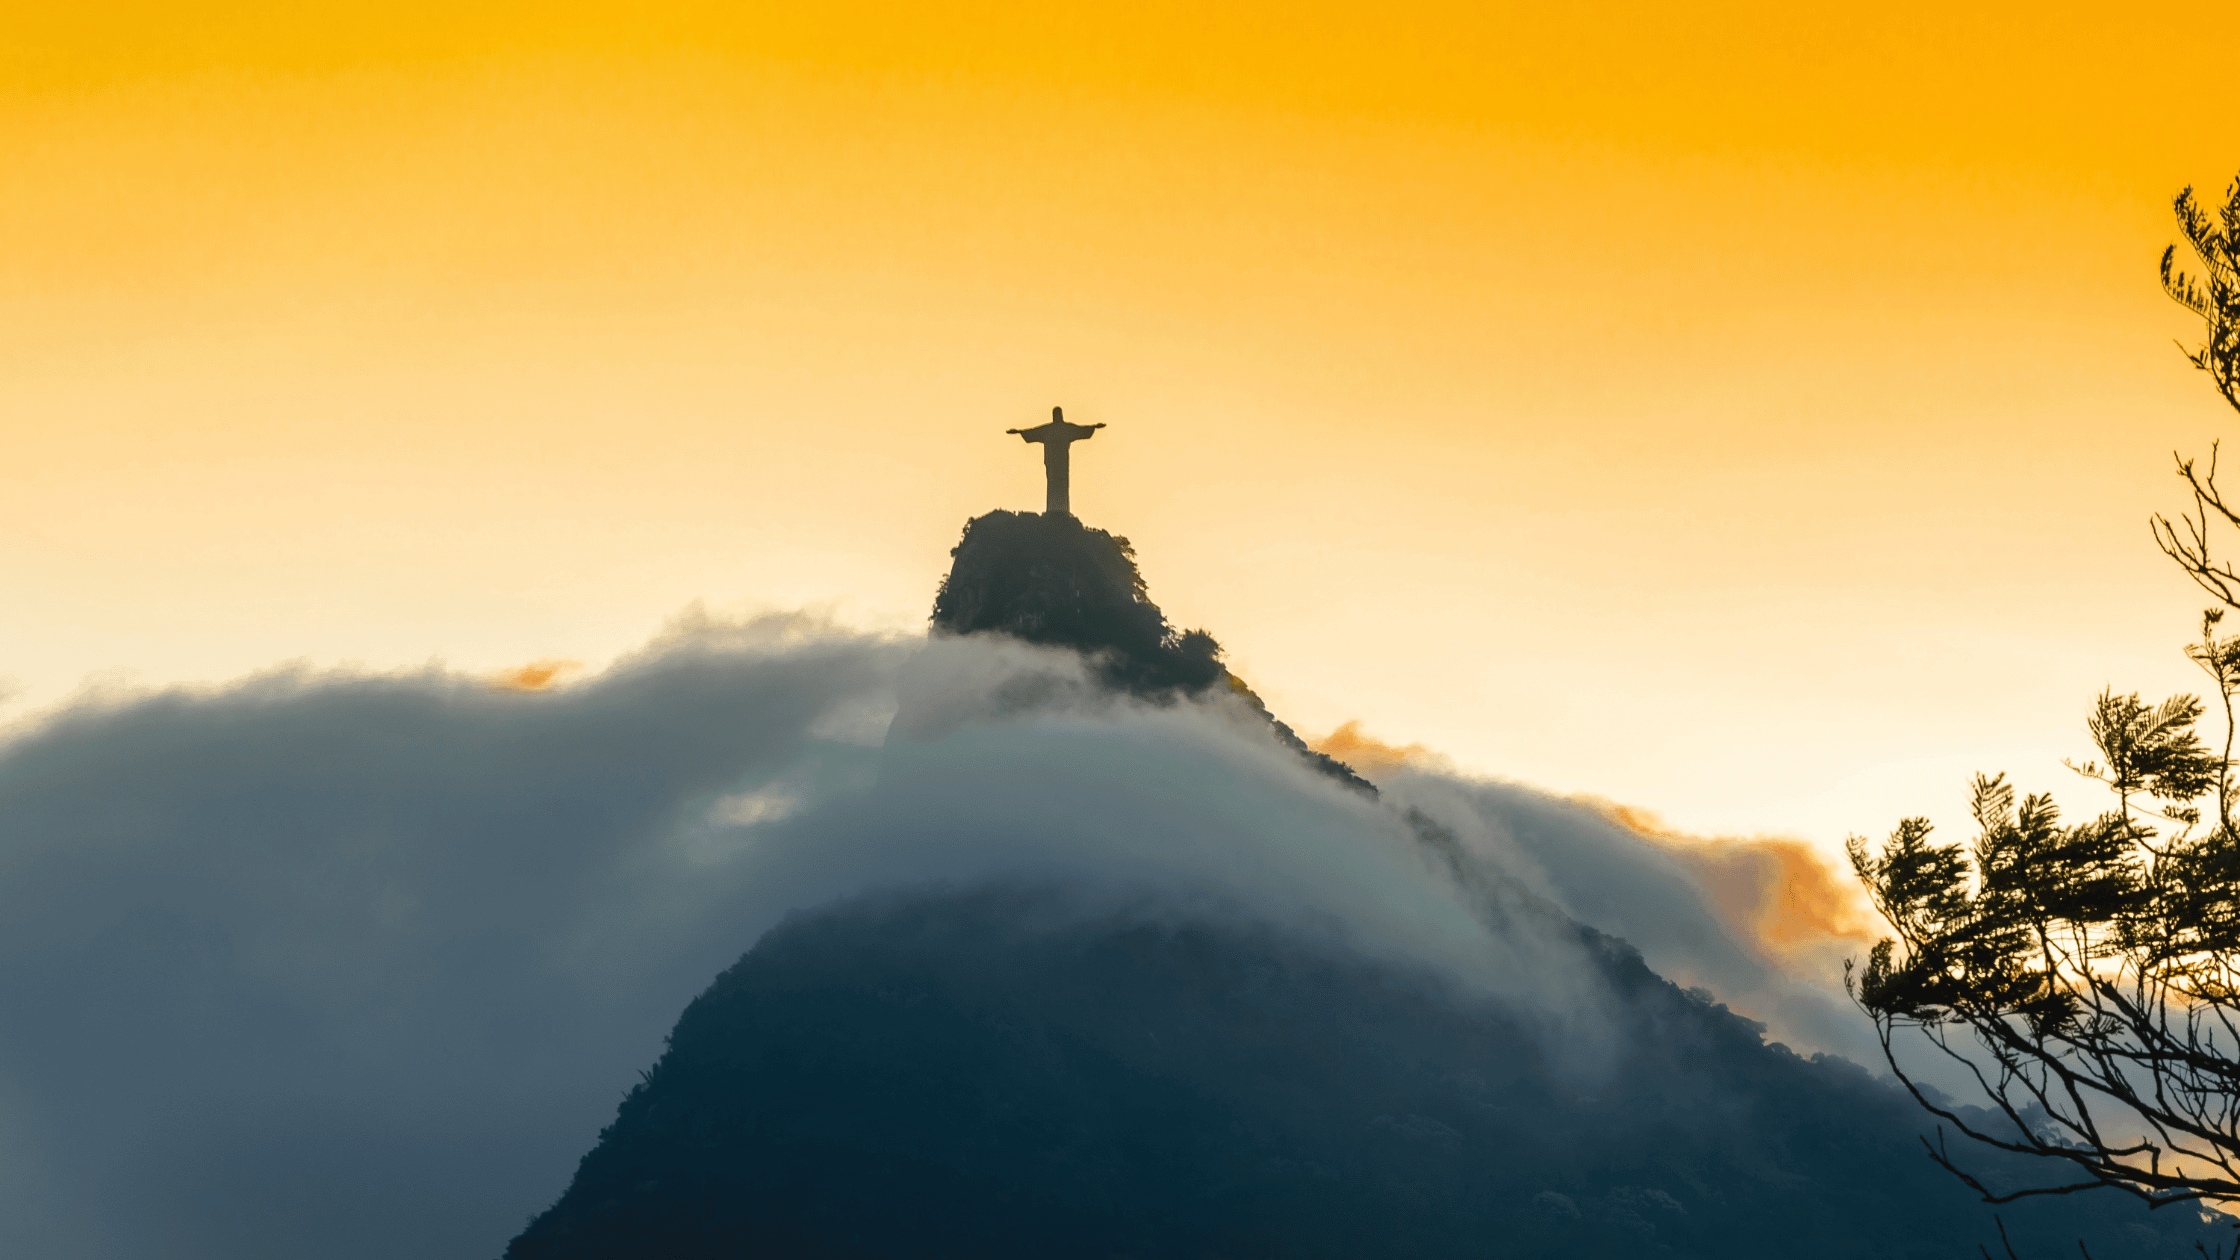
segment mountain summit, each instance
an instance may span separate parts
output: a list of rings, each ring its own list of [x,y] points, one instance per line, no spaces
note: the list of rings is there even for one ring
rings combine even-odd
[[[1074,649],[1092,659],[1106,684],[1151,699],[1200,694],[1226,677],[1218,642],[1203,630],[1178,632],[1150,599],[1129,540],[1085,525],[1070,514],[1032,514],[999,510],[969,521],[952,555],[953,565],[936,594],[931,619],[936,632],[952,634],[998,633],[1036,644]]]
[[[953,567],[938,589],[931,619],[935,632],[958,635],[991,633],[1083,653],[1105,685],[1157,703],[1228,692],[1262,716],[1274,737],[1322,773],[1372,796],[1377,790],[1345,764],[1310,748],[1290,726],[1277,719],[1257,694],[1221,663],[1221,645],[1204,630],[1177,631],[1151,599],[1129,540],[1083,524],[1069,513],[1032,514],[998,510],[969,521],[952,555]]]
[[[1149,860],[1103,876],[1078,863],[897,888],[800,913],[761,939],[692,1003],[560,1198],[510,1243],[506,1260],[1031,1258],[1472,1257],[1922,1260],[1969,1255],[2003,1227],[1922,1153],[1913,1101],[1850,1062],[1765,1042],[1763,1026],[1654,974],[1630,945],[1567,918],[1488,854],[1421,813],[1311,790],[1269,758],[1202,755],[1185,700],[1246,699],[1281,741],[1315,758],[1226,668],[1210,634],[1176,630],[1149,598],[1128,542],[1063,514],[993,512],[968,523],[931,617],[937,635],[997,635],[1081,651],[1104,684],[1148,702],[1096,727],[1023,715],[1008,746],[993,734],[886,768],[913,834],[952,835],[961,827],[940,782],[961,757],[1034,757],[1020,800],[984,815],[1058,849],[1074,828],[1115,849],[1140,827]],[[2174,1254],[2209,1236],[2196,1213],[2099,1196],[2009,1205],[2002,1225],[2024,1255],[2066,1255],[2082,1239],[2101,1260]],[[1363,935],[1390,924],[1429,951],[1413,962]],[[1170,894],[1156,882],[1194,861],[1220,876]],[[1310,898],[1330,885],[1358,895],[1345,921]],[[1048,783],[1053,766],[1091,786],[1070,796]],[[1319,770],[1366,788],[1345,766],[1320,757]],[[1234,745],[1236,723],[1199,723]]]

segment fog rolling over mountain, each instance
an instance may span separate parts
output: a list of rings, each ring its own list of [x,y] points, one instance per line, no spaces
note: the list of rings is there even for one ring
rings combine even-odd
[[[1210,635],[1174,632],[1151,604],[1126,543],[1071,520],[998,513],[970,524],[935,608],[937,628],[958,635],[998,633],[1084,652],[1093,691],[1068,669],[1012,673],[963,710],[954,703],[959,643],[943,644],[909,670],[931,690],[904,696],[880,792],[938,801],[965,761],[1015,766],[1020,796],[1068,783],[1012,820],[1049,833],[1037,860],[812,911],[774,930],[691,1005],[560,1201],[508,1247],[507,1260],[640,1256],[939,1256],[1929,1256],[1958,1254],[1995,1225],[1917,1146],[1914,1104],[1848,1061],[1763,1042],[1764,1027],[1654,975],[1630,945],[1567,917],[1559,898],[1616,910],[1696,967],[1725,970],[1818,1041],[1854,1036],[1839,1017],[1687,912],[1685,886],[1600,830],[1482,787],[1413,779],[1387,803],[1347,768],[1309,751],[1223,669]],[[2010,1207],[2017,1242],[2061,1249],[2090,1235],[2102,1254],[2154,1254],[2201,1234],[2197,1212],[2153,1222],[2134,1204],[2101,1200]],[[1121,759],[1077,734],[1078,715],[1105,705],[1152,729],[1172,719],[1110,694],[1171,707],[1193,701],[1262,752],[1250,770],[1176,732]],[[1174,827],[1143,804],[1199,794],[1228,825]],[[1254,772],[1289,769],[1297,799],[1254,799]],[[985,741],[1040,726],[1033,753]],[[1295,784],[1304,767],[1342,788]]]
[[[457,675],[272,675],[219,690],[90,702],[16,735],[0,759],[0,1254],[63,1257],[493,1257],[623,1255],[1781,1254],[1972,1255],[1991,1218],[1918,1154],[1916,1112],[1861,1070],[1810,1053],[1863,1045],[1846,1008],[1722,918],[1666,852],[1594,812],[1516,788],[1415,769],[1368,792],[1306,756],[1200,642],[1144,619],[1131,563],[1127,601],[1087,584],[1082,601],[1136,618],[1138,639],[1049,646],[978,633],[901,643],[792,617],[731,624],[693,616],[602,676],[546,693],[505,692]],[[2089,1198],[2008,1210],[2020,1246],[2109,1257],[2170,1254],[2194,1228],[2178,1213]],[[1655,972],[1711,987],[1803,1053],[1793,1053]],[[1148,649],[1213,667],[1183,678],[1131,675]],[[1096,531],[1058,543],[1106,569]]]

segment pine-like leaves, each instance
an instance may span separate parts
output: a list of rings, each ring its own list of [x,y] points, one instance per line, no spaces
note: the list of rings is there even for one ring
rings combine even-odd
[[[2202,208],[2190,187],[2180,193],[2173,203],[2181,230],[2203,269],[2198,277],[2177,269],[2175,245],[2166,248],[2160,267],[2162,284],[2169,296],[2203,318],[2207,326],[2207,341],[2186,355],[2195,366],[2210,373],[2221,393],[2236,407],[2240,407],[2240,181],[2234,181],[2216,218]]]
[[[2177,696],[2155,705],[2107,690],[2097,697],[2086,722],[2100,759],[2073,768],[2107,785],[2118,808],[2069,826],[2047,794],[2018,795],[2004,776],[1975,776],[1970,799],[1978,834],[1969,846],[1932,844],[1926,819],[1905,819],[1877,850],[1857,836],[1847,845],[1854,870],[1898,936],[1876,944],[1851,989],[1886,1038],[1900,1022],[1927,1027],[1936,1045],[1953,1054],[1942,1027],[1965,1026],[1991,1062],[1983,1078],[1986,1097],[2016,1125],[2019,1137],[1998,1138],[1940,1110],[1973,1137],[2076,1164],[2097,1181],[2150,1196],[2204,1186],[2215,1197],[2240,1196],[2240,1111],[2229,1090],[2240,1078],[2231,1037],[2240,1008],[2232,981],[2240,958],[2240,842],[2229,825],[2200,826],[2195,800],[2227,790],[2225,758],[2207,748],[2195,728],[2205,709],[2195,696]],[[2154,1127],[2155,1141],[2116,1148],[2102,1143],[2092,1112],[2109,1105]],[[2212,1163],[2214,1174],[2174,1173],[2158,1151]],[[2025,1121],[2037,1113],[2054,1117],[2047,1137]]]
[[[2240,507],[2218,489],[2215,445],[2205,465],[2177,456],[2194,510],[2150,521],[2158,547],[2215,600],[2188,655],[2213,681],[2226,736],[2213,751],[2195,730],[2205,706],[2188,695],[2151,705],[2108,689],[2096,698],[2086,724],[2100,759],[2070,767],[2110,788],[2116,808],[2086,823],[2065,827],[2048,796],[2016,797],[2003,777],[1976,777],[1972,802],[1978,835],[1972,847],[1930,845],[1926,820],[1905,819],[1876,853],[1856,836],[1848,844],[1852,865],[1898,936],[1875,945],[1862,972],[1846,967],[1847,987],[1874,1018],[1891,1070],[1908,1080],[1891,1038],[1899,1025],[1921,1026],[1927,1047],[1971,1074],[1999,1122],[1988,1126],[1916,1087],[1915,1096],[1942,1121],[1983,1144],[2052,1160],[2063,1169],[2042,1186],[1994,1190],[1933,1146],[1931,1156],[1992,1202],[2111,1185],[2161,1205],[2195,1198],[2240,1205],[2240,787],[2235,781],[2235,734],[2240,731],[2240,637],[2217,636],[2225,611],[2240,608],[2240,569],[2217,552],[2222,527],[2240,528]],[[2165,292],[2205,322],[2207,339],[2185,355],[2240,410],[2240,179],[2213,216],[2187,188],[2174,201],[2180,231],[2201,267],[2181,271],[2175,245],[2161,256]],[[1955,1046],[1954,1028],[1965,1027],[1974,1048]]]

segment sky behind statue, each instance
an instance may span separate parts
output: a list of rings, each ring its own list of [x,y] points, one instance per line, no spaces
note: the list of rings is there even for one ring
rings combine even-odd
[[[1648,807],[1683,829],[1793,832],[1830,847],[1859,822],[1929,808],[1958,827],[1967,772],[2080,753],[2073,699],[2104,684],[2156,693],[2195,685],[2173,645],[2199,600],[2151,554],[2143,519],[2176,501],[2167,452],[2205,449],[2225,415],[2169,342],[2191,331],[2153,277],[2177,187],[2221,188],[2236,165],[2230,138],[2171,101],[2174,23],[2159,11],[1895,5],[1864,19],[1775,5],[1556,14],[1458,7],[890,6],[600,8],[374,5],[315,19],[257,4],[18,15],[0,77],[0,135],[14,155],[0,217],[0,363],[7,382],[0,523],[12,718],[37,713],[91,678],[219,681],[290,659],[489,670],[627,651],[683,606],[847,601],[860,619],[914,630],[962,518],[1036,503],[1036,472],[985,439],[1059,396],[1114,422],[1074,510],[1133,539],[1171,616],[1218,628],[1240,672],[1309,733],[1352,719],[1480,770]]]

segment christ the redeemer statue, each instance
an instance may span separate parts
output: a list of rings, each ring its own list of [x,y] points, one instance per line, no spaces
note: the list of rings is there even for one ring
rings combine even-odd
[[[1046,515],[1070,515],[1069,478],[1069,443],[1092,437],[1095,431],[1107,426],[1101,423],[1085,426],[1068,423],[1063,419],[1062,408],[1053,407],[1052,420],[1046,424],[1028,429],[1010,429],[1005,432],[1019,434],[1025,442],[1043,444],[1047,484]]]

